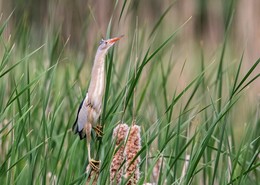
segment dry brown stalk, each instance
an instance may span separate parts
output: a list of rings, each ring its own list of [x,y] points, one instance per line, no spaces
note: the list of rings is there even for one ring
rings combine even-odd
[[[91,172],[90,173],[86,182],[86,185],[97,185],[98,178],[99,174],[99,171],[96,171],[91,168],[89,164],[86,169],[86,173],[87,173]]]
[[[158,182],[159,177],[160,175],[160,171],[162,167],[162,163],[163,159],[161,156],[156,163],[153,169],[153,176],[154,182]]]

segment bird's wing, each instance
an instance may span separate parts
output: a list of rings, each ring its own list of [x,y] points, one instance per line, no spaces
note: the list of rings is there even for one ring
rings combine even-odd
[[[75,133],[79,132],[78,131],[78,126],[77,125],[79,113],[82,107],[84,100],[83,100],[80,105],[78,109],[78,110],[75,122],[74,123],[72,128]]]
[[[74,129],[75,134],[79,134],[81,140],[82,139],[86,137],[86,136],[83,129],[85,124],[87,121],[87,115],[86,106],[82,103],[84,103],[84,100],[83,100],[80,105],[78,110],[77,115],[75,122],[73,126],[73,131]]]

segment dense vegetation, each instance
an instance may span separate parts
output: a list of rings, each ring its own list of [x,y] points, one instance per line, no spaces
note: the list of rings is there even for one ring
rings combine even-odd
[[[117,24],[122,24],[130,13],[126,1],[119,6],[116,0],[114,10],[120,12],[117,18],[112,16],[107,27],[106,38],[123,34],[126,36],[118,42],[109,53],[106,59],[106,86],[101,119],[104,134],[101,140],[94,137],[92,146],[96,159],[101,160],[99,184],[109,184],[109,170],[114,152],[113,130],[118,123],[123,122],[130,125],[134,119],[141,128],[142,148],[138,154],[141,158],[140,169],[141,174],[139,184],[150,182],[160,184],[247,184],[256,185],[260,182],[259,139],[259,126],[260,122],[259,103],[249,98],[249,87],[255,85],[259,76],[259,60],[251,62],[249,67],[244,63],[243,52],[233,54],[229,38],[233,23],[234,7],[232,3],[226,11],[226,28],[221,44],[210,59],[202,44],[194,43],[198,50],[187,52],[191,56],[182,56],[177,52],[182,43],[180,36],[192,19],[188,18],[180,25],[169,28],[164,18],[175,4],[170,5],[156,20],[151,27],[138,23],[139,17],[132,16],[134,21],[124,33],[116,32]],[[42,35],[40,41],[34,41],[33,29],[29,28],[22,19],[18,21],[11,37],[4,35],[8,30],[10,21],[16,12],[15,9],[7,19],[1,21],[0,34],[1,38],[0,47],[0,178],[0,184],[85,184],[89,175],[84,172],[88,163],[86,143],[73,133],[71,128],[75,120],[78,107],[85,95],[90,78],[90,72],[96,48],[101,37],[97,35],[92,38],[94,45],[88,45],[88,55],[83,51],[76,51],[69,47],[70,39],[61,37],[62,30],[50,31]],[[81,29],[87,31],[89,27],[84,24]],[[152,172],[156,168],[160,169],[157,175]],[[50,23],[49,28],[57,26]],[[79,45],[83,45],[85,37]]]

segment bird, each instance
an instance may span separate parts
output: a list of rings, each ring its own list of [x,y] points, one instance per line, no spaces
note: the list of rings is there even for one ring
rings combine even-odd
[[[88,153],[88,160],[90,165],[94,170],[98,170],[99,168],[100,161],[97,161],[91,158],[91,152],[90,148],[91,140],[91,134],[92,128],[96,132],[97,137],[102,137],[102,127],[99,123],[102,107],[102,100],[104,95],[105,83],[105,58],[108,51],[115,43],[123,37],[123,34],[122,36],[104,40],[103,38],[100,42],[95,56],[94,63],[92,68],[90,84],[87,92],[85,97],[82,101],[79,107],[74,125],[73,124],[73,129],[76,134],[78,134],[81,140],[86,138],[87,147]]]

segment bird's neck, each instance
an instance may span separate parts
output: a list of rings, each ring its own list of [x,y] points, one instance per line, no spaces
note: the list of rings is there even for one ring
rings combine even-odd
[[[104,92],[105,80],[105,60],[106,52],[102,51],[97,51],[94,62],[92,70],[90,85],[88,90],[88,94],[89,98],[96,97],[102,98]]]

